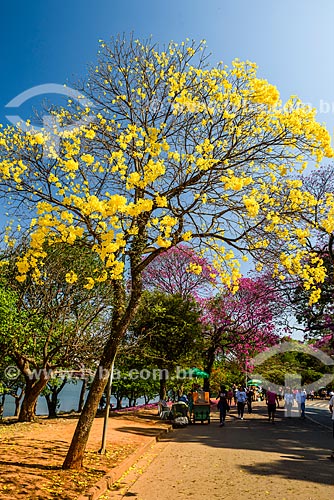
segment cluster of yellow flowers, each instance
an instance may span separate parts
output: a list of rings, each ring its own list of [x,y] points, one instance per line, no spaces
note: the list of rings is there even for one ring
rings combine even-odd
[[[240,246],[249,251],[265,252],[274,240],[284,241],[284,248],[276,272],[283,278],[283,270],[299,275],[312,293],[312,301],[318,298],[317,284],[324,280],[323,262],[314,260],[308,267],[305,245],[312,232],[311,224],[302,221],[301,213],[317,214],[322,228],[330,233],[334,230],[334,201],[331,195],[322,202],[304,190],[300,181],[291,178],[293,173],[303,171],[310,157],[319,163],[323,157],[333,157],[329,133],[315,119],[315,112],[293,97],[283,107],[277,88],[264,79],[257,78],[257,64],[235,60],[230,68],[220,63],[214,69],[195,64],[197,53],[205,48],[204,40],[197,46],[188,42],[179,45],[173,42],[162,53],[137,41],[137,55],[131,59],[132,67],[118,65],[118,91],[111,96],[109,109],[95,113],[86,107],[84,115],[94,114],[94,120],[87,125],[65,129],[71,115],[70,110],[63,110],[55,117],[61,126],[53,130],[60,146],[58,151],[48,131],[26,133],[12,127],[0,130],[0,179],[18,193],[27,193],[25,201],[38,199],[31,227],[31,248],[17,263],[19,281],[23,281],[30,271],[39,280],[44,256],[43,247],[61,242],[73,244],[80,238],[86,238],[104,266],[102,274],[85,277],[84,288],[91,289],[97,282],[124,277],[124,256],[135,238],[144,236],[156,250],[198,237],[215,255],[214,267],[219,270],[221,282],[232,286],[240,277],[240,263],[232,250],[228,250],[220,243],[247,234]],[[147,100],[159,98],[164,95],[164,112],[154,119]],[[113,68],[109,61],[101,73],[102,89],[101,98],[105,97]],[[75,283],[80,278],[70,269],[66,276],[67,283]],[[189,267],[190,272],[201,273],[200,266],[193,264]],[[251,233],[253,227],[261,227],[263,231]],[[96,68],[97,80],[101,69]]]

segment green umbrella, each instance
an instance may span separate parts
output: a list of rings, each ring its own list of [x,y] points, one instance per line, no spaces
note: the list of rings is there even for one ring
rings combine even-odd
[[[186,377],[205,378],[209,378],[209,374],[206,372],[198,368],[190,368],[192,369],[184,370],[183,372],[183,376]]]
[[[247,384],[247,385],[251,385],[258,386],[262,384],[262,381],[259,379],[252,379],[248,381]]]
[[[200,378],[209,378],[209,374],[201,369],[195,368],[190,369],[192,370],[193,376]]]

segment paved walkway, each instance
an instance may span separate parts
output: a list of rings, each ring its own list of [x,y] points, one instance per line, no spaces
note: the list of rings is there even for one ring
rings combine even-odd
[[[266,409],[262,403],[256,407],[252,415],[246,415],[244,420],[237,420],[234,407],[230,412],[225,427],[220,428],[216,414],[210,425],[199,423],[170,433],[164,440],[153,447],[123,476],[113,491],[101,498],[109,499],[134,498],[140,500],[161,500],[182,499],[205,500],[223,499],[238,500],[242,498],[284,500],[334,500],[334,462],[328,459],[329,451],[333,446],[332,433],[328,428],[321,427],[309,420],[291,419],[284,418],[283,410],[279,411],[274,425],[267,420]]]

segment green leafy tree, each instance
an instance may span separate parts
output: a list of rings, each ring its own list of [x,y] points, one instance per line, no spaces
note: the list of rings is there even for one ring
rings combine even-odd
[[[25,380],[24,395],[19,415],[19,421],[30,421],[34,419],[37,399],[50,380],[55,369],[60,367],[79,368],[82,364],[89,368],[99,355],[98,349],[103,345],[103,329],[108,319],[107,313],[110,303],[107,284],[103,283],[93,292],[77,285],[67,283],[65,277],[70,260],[77,267],[92,267],[95,263],[80,245],[75,247],[64,244],[58,247],[48,249],[44,265],[48,275],[47,279],[43,278],[43,286],[29,278],[22,284],[15,279],[15,271],[16,253],[22,253],[22,246],[16,248],[14,254],[7,255],[8,259],[1,269],[0,277],[3,284],[0,290],[0,345],[3,351],[17,366]]]
[[[325,365],[315,358],[302,352],[288,352],[286,353],[281,353],[272,357],[261,365],[257,366],[256,371],[265,378],[271,382],[283,386],[285,382],[285,377],[287,374],[300,375],[302,385],[310,384],[318,380],[326,373],[328,373],[331,368]]]
[[[66,376],[61,378],[57,376],[54,376],[50,379],[49,379],[41,394],[44,396],[47,403],[48,411],[48,417],[49,419],[57,417],[57,411],[60,405],[60,401],[58,397],[60,393],[65,386],[68,381]]]
[[[171,376],[178,365],[187,367],[200,358],[202,343],[202,327],[199,320],[200,312],[194,300],[185,299],[178,295],[171,295],[160,292],[144,292],[138,311],[129,329],[130,333],[136,341],[136,349],[140,352],[143,359],[147,360],[149,366],[153,365],[161,370],[160,391],[160,399],[166,399],[167,375]]]

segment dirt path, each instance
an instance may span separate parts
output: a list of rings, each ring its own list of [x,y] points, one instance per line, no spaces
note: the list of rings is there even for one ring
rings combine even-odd
[[[7,423],[0,425],[0,500],[10,500],[23,498],[27,500],[74,500],[93,485],[109,470],[122,462],[144,444],[150,442],[166,425],[157,417],[157,411],[141,411],[139,415],[127,414],[114,415],[110,418],[108,426],[107,455],[101,455],[96,453],[101,444],[103,418],[96,418],[90,435],[82,471],[64,471],[60,469],[66,454],[77,423],[77,417],[72,416],[51,420],[44,418],[35,423]]]
[[[306,420],[283,418],[283,411],[279,412],[275,425],[267,421],[265,413],[266,409],[263,405],[257,407],[252,415],[245,415],[245,421],[236,420],[233,408],[224,428],[219,428],[217,416],[210,425],[195,424],[169,434],[165,440],[154,447],[124,476],[115,489],[103,498],[116,499],[131,497],[138,500],[170,500],[171,498],[201,500],[227,499],[238,500],[242,498],[284,500],[334,500],[334,463],[328,459],[329,451],[333,445],[331,431]]]

